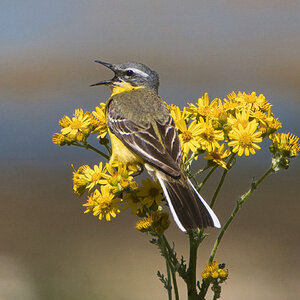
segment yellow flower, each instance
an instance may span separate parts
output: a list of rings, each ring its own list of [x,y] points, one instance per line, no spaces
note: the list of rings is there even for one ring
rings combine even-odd
[[[264,95],[260,94],[258,97],[256,94],[256,92],[252,92],[251,94],[247,94],[244,92],[238,92],[238,94],[235,99],[235,101],[239,102],[247,107],[248,107],[253,110],[257,110],[266,111],[270,109],[271,108],[271,104],[265,99]]]
[[[199,123],[201,130],[201,132],[199,136],[199,142],[203,150],[205,150],[209,152],[214,151],[215,148],[219,148],[220,146],[218,142],[224,139],[224,132],[221,130],[215,130],[213,126],[211,121],[207,118],[206,121],[202,118],[200,118],[200,123]]]
[[[222,281],[221,282],[227,279],[228,275],[228,271],[223,268],[222,266],[220,267],[216,261],[214,261],[207,264],[204,271],[201,274],[202,278],[208,280],[214,280],[218,279]]]
[[[262,94],[260,94],[257,98],[257,103],[259,107],[259,108],[262,112],[266,112],[271,110],[272,105],[266,100],[264,95]]]
[[[256,110],[258,111],[250,111],[250,116],[256,120],[256,121],[260,123],[260,126],[265,126],[263,127],[267,126],[267,121],[268,117],[267,116],[264,112],[260,111]]]
[[[261,130],[262,132],[267,134],[268,135],[272,134],[278,130],[278,129],[282,127],[282,126],[281,122],[277,119],[275,119],[273,114],[271,113],[269,113],[268,116],[265,121],[266,125],[265,128],[263,125],[261,126],[262,130]]]
[[[290,133],[285,134],[285,133],[277,133],[272,136],[272,140],[273,144],[270,147],[271,152],[276,153],[276,152],[280,152],[284,157],[288,157],[289,158],[297,156],[300,150],[299,139],[298,137]]]
[[[170,223],[169,219],[169,215],[166,213],[161,213],[157,211],[151,211],[151,212],[148,216],[143,219],[138,221],[136,225],[136,229],[142,232],[155,232],[160,235],[169,227]]]
[[[98,139],[102,139],[106,137],[107,131],[107,126],[105,116],[105,103],[100,103],[100,107],[98,106],[94,109],[96,110],[92,112],[91,124],[93,127],[94,128],[92,132],[93,134],[95,133],[99,134],[97,136]]]
[[[153,226],[153,220],[151,216],[150,214],[150,216],[143,218],[145,219],[139,220],[136,224],[136,229],[142,232],[145,232],[154,231]]]
[[[232,113],[236,111],[237,110],[241,109],[244,106],[241,103],[236,101],[237,96],[235,92],[234,91],[227,95],[227,99],[224,99],[224,109],[228,112],[232,112]]]
[[[228,149],[226,149],[226,143],[222,144],[220,148],[214,151],[208,152],[204,158],[207,160],[212,161],[219,165],[225,169],[227,169],[227,163],[223,160],[226,159],[231,153],[232,152]]]
[[[72,165],[73,169],[74,169],[73,176],[73,187],[74,193],[80,196],[83,195],[86,189],[88,182],[86,178],[83,173],[84,173],[85,169],[88,169],[89,167],[88,165],[84,165],[78,168],[77,172]]]
[[[228,102],[229,101],[231,102],[236,101],[237,96],[235,92],[233,90],[231,93],[227,95]]]
[[[227,271],[223,269],[220,269],[218,270],[219,276],[221,279],[226,279],[228,276],[228,272]]]
[[[80,133],[85,134],[83,135],[88,135],[90,131],[90,113],[86,112],[84,114],[82,109],[76,109],[75,112],[74,117],[72,117],[72,121],[70,118],[70,124],[67,126],[61,129],[61,134],[66,135],[71,138],[75,139],[77,134]]]
[[[148,208],[150,208],[154,203],[157,207],[163,199],[163,192],[160,185],[156,182],[153,181],[149,178],[145,179],[147,180],[142,180],[142,185],[138,190],[138,195],[141,199],[141,203]]]
[[[110,191],[110,187],[106,185],[106,186],[101,185],[101,193],[97,188],[88,198],[87,203],[83,204],[87,209],[86,209],[85,213],[92,212],[94,216],[98,216],[99,220],[101,220],[105,217],[106,220],[109,221],[111,220],[111,217],[116,217],[117,214],[120,213],[120,208],[119,210],[118,204],[121,200],[117,198],[113,198],[116,196]]]
[[[143,209],[143,203],[142,205],[141,200],[138,196],[136,192],[124,192],[123,195],[123,200],[125,204],[123,208],[125,210],[129,208],[131,209],[131,213],[137,215],[140,209],[141,212]]]
[[[229,138],[232,140],[227,144],[231,147],[233,147],[232,151],[237,152],[239,156],[242,156],[244,152],[246,156],[249,156],[249,151],[251,154],[255,154],[255,150],[257,150],[262,149],[256,143],[262,142],[261,132],[260,131],[256,131],[257,127],[257,123],[253,123],[249,122],[249,123],[245,129],[240,123],[237,128],[233,128],[229,133]]]
[[[108,162],[105,167],[109,174],[104,174],[103,177],[106,181],[106,184],[110,185],[110,187],[114,193],[117,193],[122,191],[126,189],[136,189],[137,185],[135,181],[133,181],[133,176],[130,176],[134,173],[133,172],[128,170],[126,166],[126,165],[119,163],[115,163],[111,166]]]
[[[221,124],[225,123],[227,120],[228,115],[227,110],[223,103],[222,103],[221,99],[217,98],[216,98],[212,101],[211,106],[211,110],[210,115],[212,120],[216,120],[215,119]]]
[[[59,120],[59,125],[63,128],[68,127],[71,123],[72,122],[70,118],[68,116],[64,116],[63,118]]]
[[[83,142],[84,141],[86,137],[85,134],[84,134],[80,131],[79,131],[76,133],[75,140],[79,142]]]
[[[241,111],[235,111],[235,115],[234,117],[231,113],[229,116],[227,122],[233,127],[238,128],[239,123],[240,124],[245,128],[247,127],[249,123],[250,111],[249,109],[244,109]],[[251,122],[256,124],[257,125],[258,125],[256,121],[257,120],[252,120]]]
[[[178,121],[183,120],[187,120],[187,114],[186,107],[184,107],[182,111],[181,111],[179,107],[175,105],[170,105],[166,104],[171,115],[176,125]]]
[[[205,93],[204,96],[198,99],[198,103],[196,105],[189,103],[188,112],[190,112],[192,118],[196,118],[200,116],[203,117],[209,117],[211,116],[213,111],[216,104],[216,100],[214,100],[210,105],[209,100],[209,98],[208,93]]]
[[[65,137],[63,134],[59,133],[54,133],[53,135],[52,142],[57,145],[60,146],[62,146],[66,144]]]
[[[181,143],[181,147],[184,154],[188,155],[190,151],[194,152],[195,153],[199,150],[200,146],[199,141],[199,136],[202,131],[203,131],[200,126],[195,119],[190,125],[187,129],[187,125],[184,120],[180,120],[177,124],[177,127],[179,131],[179,138]]]
[[[104,178],[105,174],[105,170],[103,170],[103,163],[101,162],[100,161],[99,165],[94,165],[94,167],[93,169],[89,167],[85,168],[83,174],[87,183],[86,189],[89,189],[89,193],[97,184],[106,184],[107,181]]]

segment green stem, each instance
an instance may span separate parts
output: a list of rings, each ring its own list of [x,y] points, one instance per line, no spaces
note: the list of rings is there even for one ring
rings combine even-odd
[[[229,226],[244,203],[245,201],[260,184],[269,174],[273,172],[273,168],[270,168],[256,183],[252,183],[251,187],[246,193],[241,196],[237,202],[235,207],[231,214],[231,215],[225,224],[217,238],[214,245],[209,258],[209,262],[212,262],[214,258],[219,245],[222,239],[224,234]]]
[[[108,160],[109,160],[110,157],[108,155],[101,151],[89,144],[86,144],[87,149],[90,149],[101,155]]]
[[[206,182],[216,169],[217,169],[218,165],[217,165],[213,167],[204,179],[197,188],[198,193],[202,188]]]
[[[187,283],[188,295],[188,300],[196,300],[197,295],[196,276],[197,255],[197,252],[199,244],[199,237],[195,239],[195,233],[192,229],[188,231],[190,246],[189,260],[188,277]]]
[[[171,300],[172,300],[172,289],[171,280],[170,267],[167,261],[166,262],[167,276],[168,280],[168,284],[167,288],[168,292],[168,299]]]
[[[175,269],[169,254],[171,254],[165,241],[167,241],[166,240],[165,236],[161,235],[163,236],[159,236],[159,239],[163,248],[162,251],[163,251],[163,255],[165,258],[166,262],[169,267],[171,274],[173,283],[173,287],[175,296],[175,300],[179,300],[178,285],[177,287],[176,273]]]
[[[215,192],[211,201],[210,206],[212,208],[214,206],[216,199],[223,184],[225,180],[225,178],[227,174],[231,167],[231,163],[234,158],[236,154],[234,152],[230,158],[227,163],[227,169],[224,169],[223,173],[217,188]]]
[[[199,175],[211,167],[209,166],[204,167],[203,169],[201,169],[195,173],[191,175],[194,177],[198,176]]]
[[[107,143],[102,144],[104,145],[110,155],[112,154],[112,150],[108,145]]]
[[[185,171],[189,179],[190,179],[195,183],[193,184],[197,186],[198,184],[195,178],[196,177],[192,175],[190,169],[191,169],[191,165],[193,160],[195,156],[195,153],[192,153],[192,154],[188,160],[184,163],[185,169]]]
[[[195,154],[196,153],[192,153],[192,154],[188,160],[184,163],[185,165],[185,169],[189,172],[191,165],[192,161],[194,160]]]
[[[209,280],[202,280],[202,282],[198,298],[200,300],[205,300],[205,297],[207,292],[210,285],[210,284]]]
[[[104,157],[105,159],[109,160],[110,157],[108,155],[94,147],[87,143],[86,143],[83,145],[82,145],[78,143],[73,143],[72,145],[83,148],[92,150],[97,153]]]
[[[171,268],[171,273],[172,277],[173,285],[175,297],[176,300],[179,300],[179,296],[177,283],[176,278],[176,273],[173,268],[172,270]]]

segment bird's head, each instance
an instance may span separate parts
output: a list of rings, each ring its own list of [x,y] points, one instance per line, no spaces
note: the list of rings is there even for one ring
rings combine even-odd
[[[90,86],[104,85],[108,85],[113,91],[118,90],[122,90],[124,91],[140,87],[146,87],[158,92],[159,82],[159,77],[158,73],[152,70],[143,64],[134,62],[128,62],[120,64],[112,64],[97,60],[95,62],[99,63],[105,66],[113,71],[115,75],[112,79],[99,82]]]

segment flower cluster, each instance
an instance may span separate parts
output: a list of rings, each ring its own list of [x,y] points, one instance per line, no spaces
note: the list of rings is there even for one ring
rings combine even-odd
[[[296,136],[290,133],[285,134],[285,133],[277,133],[273,135],[272,136],[272,144],[269,148],[273,156],[272,161],[273,170],[276,172],[282,169],[286,169],[289,167],[290,159],[298,155],[299,151],[300,151],[299,138]]]
[[[182,148],[184,162],[191,158],[196,159],[200,153],[205,153],[204,158],[211,164],[217,164],[227,169],[226,159],[231,155],[246,156],[255,154],[257,150],[261,150],[260,143],[266,138],[273,140],[275,132],[281,127],[281,123],[276,119],[271,111],[271,105],[262,94],[258,95],[254,92],[247,94],[244,92],[232,93],[223,100],[216,98],[210,101],[207,92],[203,97],[199,98],[197,104],[190,104],[181,111],[177,106],[171,105],[168,107],[177,127]],[[294,152],[300,151],[295,147]]]
[[[142,232],[154,232],[158,234],[162,234],[169,226],[170,225],[169,216],[167,213],[162,213],[158,211],[151,211],[146,217],[141,220],[138,221],[136,225],[137,230],[141,231]]]
[[[107,132],[107,127],[105,119],[105,104],[100,102],[100,106],[97,106],[93,112],[85,112],[81,109],[76,109],[72,118],[65,116],[59,120],[59,124],[62,128],[60,133],[55,133],[52,140],[54,144],[61,146],[74,144],[81,143],[85,143],[90,134],[97,134],[97,139],[105,139]]]
[[[282,124],[276,119],[271,111],[271,105],[262,94],[258,95],[254,92],[247,94],[243,92],[232,92],[223,100],[216,98],[210,101],[207,93],[194,104],[190,103],[181,110],[177,105],[167,105],[177,128],[183,154],[183,160],[187,164],[197,159],[200,154],[204,154],[204,158],[208,161],[207,167],[218,166],[228,170],[229,157],[255,154],[260,148],[261,141],[266,138],[270,139],[272,143],[270,147],[273,157],[272,163],[274,171],[289,167],[289,158],[297,156],[300,150],[299,143],[299,138],[291,134],[277,133]],[[112,165],[100,163],[91,167],[84,165],[73,171],[73,185],[74,193],[81,196],[87,191],[88,195],[87,202],[82,205],[86,208],[85,212],[91,212],[100,219],[105,219],[109,221],[123,210],[130,209],[132,213],[143,219],[138,222],[136,226],[138,230],[145,232],[153,231],[162,232],[168,227],[168,217],[161,212],[160,202],[164,199],[160,185],[149,178],[143,181],[140,187],[134,179],[134,173],[139,171],[137,166],[125,165],[118,163]],[[53,142],[59,146],[72,145],[92,149],[105,158],[109,159],[111,151],[107,137],[107,127],[105,115],[105,104],[101,103],[91,112],[85,112],[81,109],[76,109],[72,117],[65,116],[58,122],[61,128],[60,132],[53,135]],[[92,134],[96,134],[100,144],[105,146],[107,154],[89,144],[86,139]]]
[[[162,209],[159,205],[163,199],[163,193],[159,184],[150,179],[142,180],[142,183],[139,187],[133,176],[133,171],[129,170],[126,166],[120,163],[116,163],[111,166],[108,162],[104,167],[102,161],[97,165],[92,168],[87,165],[81,166],[73,171],[73,192],[81,197],[87,190],[88,194],[87,202],[82,205],[86,208],[85,213],[91,212],[101,220],[105,218],[108,222],[123,210],[130,209],[131,213],[149,220],[151,224],[151,230],[161,234],[168,226],[168,215],[158,212]],[[144,226],[143,232],[150,231]]]
[[[214,280],[218,279],[222,281],[226,280],[228,276],[228,270],[224,270],[225,266],[226,265],[222,264],[219,265],[217,261],[214,261],[207,264],[204,271],[201,274],[202,278],[205,280]]]
[[[273,144],[270,147],[270,151],[274,154],[279,154],[285,157],[290,158],[297,156],[300,150],[299,139],[298,137],[290,133],[284,134],[286,133],[275,133],[277,134],[272,135],[272,140]]]
[[[164,198],[163,196],[163,192],[160,185],[156,182],[154,182],[149,178],[145,179],[147,180],[142,180],[142,185],[133,192],[124,193],[123,197],[125,204],[124,209],[131,208],[131,212],[140,216],[144,216],[146,212],[151,211],[156,211],[159,209],[159,205]]]
[[[84,213],[90,213],[100,220],[110,221],[124,210],[130,210],[132,214],[139,218],[135,226],[138,231],[149,234],[153,237],[150,242],[159,248],[161,255],[165,258],[167,267],[167,277],[158,270],[157,275],[168,291],[168,295],[171,299],[173,291],[176,299],[178,294],[176,279],[177,273],[187,285],[189,298],[194,299],[205,299],[209,286],[214,294],[213,299],[219,299],[221,295],[221,284],[228,279],[228,271],[224,265],[214,261],[215,255],[223,235],[245,201],[269,174],[289,167],[290,159],[298,155],[300,149],[299,138],[290,133],[280,133],[276,132],[283,126],[271,111],[272,106],[262,94],[239,92],[232,92],[223,100],[216,98],[210,101],[207,93],[194,104],[192,102],[182,109],[174,105],[167,105],[176,127],[181,145],[183,164],[187,177],[193,181],[196,189],[200,190],[212,174],[219,166],[223,168],[223,173],[210,204],[212,208],[224,182],[225,176],[234,164],[232,163],[237,157],[254,155],[261,147],[263,140],[267,139],[272,144],[268,147],[272,155],[272,163],[268,170],[257,181],[252,183],[251,188],[239,198],[236,205],[217,238],[209,257],[209,262],[201,274],[202,282],[196,280],[197,247],[207,235],[203,229],[193,229],[187,231],[190,242],[190,255],[188,268],[183,255],[179,261],[174,245],[170,245],[164,233],[170,225],[169,215],[163,211],[162,203],[166,202],[160,184],[148,178],[138,183],[134,178],[143,170],[139,164],[131,164],[125,165],[117,161],[108,163],[102,162],[93,166],[83,165],[75,169],[73,165],[73,189],[75,194],[79,196],[87,194],[87,199],[82,205],[85,209]],[[108,131],[105,114],[105,104],[101,103],[91,112],[85,112],[81,109],[76,109],[72,117],[65,116],[58,122],[61,128],[60,132],[53,135],[53,143],[60,146],[69,145],[90,149],[100,155],[108,161],[111,160],[112,150],[107,137]],[[201,154],[206,161],[206,166],[195,173],[191,174],[191,164],[198,159]],[[96,134],[101,148],[105,147],[104,151],[89,143],[88,139],[92,134]],[[197,182],[196,176],[210,169],[201,183]]]

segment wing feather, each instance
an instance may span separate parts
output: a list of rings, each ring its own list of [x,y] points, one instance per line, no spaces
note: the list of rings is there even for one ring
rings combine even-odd
[[[108,116],[107,120],[110,131],[118,137],[123,143],[123,144],[133,152],[141,157],[144,161],[153,165],[172,177],[180,177],[181,171],[180,172],[181,164],[181,150],[178,135],[171,115],[164,116],[163,120],[153,120],[139,124],[121,115],[118,110],[108,108]],[[159,130],[155,130],[154,126]]]
[[[181,147],[176,127],[173,119],[170,114],[165,122],[157,122],[157,126],[161,136],[164,137],[164,143],[167,150],[177,164],[177,165],[181,166],[182,161],[181,158]]]

